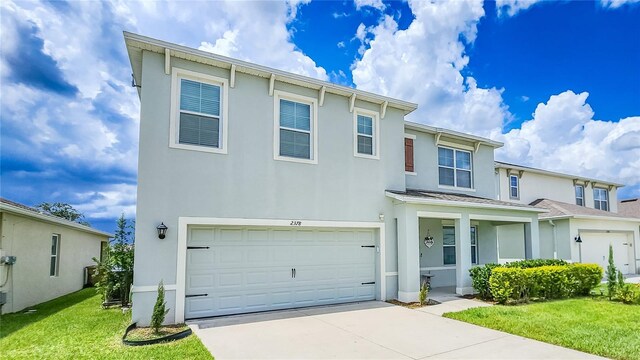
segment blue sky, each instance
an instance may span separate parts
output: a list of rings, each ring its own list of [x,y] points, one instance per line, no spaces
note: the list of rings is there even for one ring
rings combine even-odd
[[[415,102],[421,106],[408,120],[474,133],[506,143],[496,154],[497,159],[629,184],[620,191],[623,197],[640,196],[640,21],[639,0],[616,0],[560,2],[519,0],[431,2],[385,2],[378,0],[332,1],[293,0],[286,2],[78,2],[2,2],[0,148],[1,196],[30,205],[45,201],[69,202],[84,212],[94,226],[112,232],[118,214],[135,217],[135,207],[139,103],[135,90],[130,87],[130,68],[121,33],[125,30]]]

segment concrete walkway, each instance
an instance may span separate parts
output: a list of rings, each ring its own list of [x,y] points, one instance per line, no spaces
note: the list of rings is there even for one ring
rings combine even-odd
[[[351,304],[273,312],[251,315],[243,315],[188,322],[195,333],[218,360],[231,359],[425,359],[430,358],[453,359],[588,359],[597,357],[587,354],[441,317],[428,311],[414,310],[381,302],[374,301]]]

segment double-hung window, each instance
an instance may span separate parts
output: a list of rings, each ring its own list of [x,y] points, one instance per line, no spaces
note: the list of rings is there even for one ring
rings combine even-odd
[[[594,207],[597,209],[603,210],[605,211],[609,211],[608,191],[606,189],[600,188],[594,188]]]
[[[59,272],[59,267],[60,245],[60,234],[52,234],[51,239],[51,244],[50,267],[50,276],[53,277],[58,276]]]
[[[276,100],[276,112],[275,116],[276,126],[274,157],[280,160],[286,160],[304,162],[317,163],[315,129],[315,99],[306,98],[295,95],[288,96],[277,91],[273,93]]]
[[[361,157],[379,159],[378,132],[378,114],[371,111],[356,108],[354,111],[354,156]]]
[[[575,185],[575,191],[576,205],[583,206],[585,206],[584,199],[584,186],[582,185]]]
[[[443,226],[443,265],[456,265],[455,237],[455,226]]]
[[[227,126],[226,105],[227,80],[185,70],[174,68],[172,94],[173,94],[172,129],[170,140],[170,147],[209,152],[226,153]]]
[[[443,147],[438,147],[439,182],[440,185],[464,188],[472,188],[472,163],[471,152]]]
[[[519,177],[516,175],[511,175],[509,176],[509,180],[510,198],[513,199],[519,199]]]

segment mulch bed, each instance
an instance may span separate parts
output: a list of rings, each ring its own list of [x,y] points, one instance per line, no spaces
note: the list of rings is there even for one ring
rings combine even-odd
[[[401,306],[412,309],[420,308],[425,306],[436,305],[440,303],[434,300],[428,299],[426,304],[422,305],[418,302],[405,303],[397,300],[389,300],[385,302],[395,305],[400,306]]]
[[[155,333],[153,329],[149,327],[135,328],[129,331],[126,337],[126,340],[135,341],[147,340],[151,340],[160,338],[179,333],[188,329],[188,327],[184,324],[178,324],[176,325],[169,325],[161,327],[158,333]]]

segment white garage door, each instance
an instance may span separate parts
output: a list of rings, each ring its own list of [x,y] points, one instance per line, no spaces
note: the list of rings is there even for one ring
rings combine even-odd
[[[185,319],[194,318],[358,301],[375,299],[375,273],[376,243],[373,229],[301,229],[246,227],[217,227],[213,228],[189,228],[187,257]]]
[[[581,247],[583,263],[595,263],[601,265],[605,271],[608,264],[609,245],[613,245],[614,257],[614,262],[618,270],[625,274],[629,274],[632,270],[629,260],[629,247],[627,234],[621,233],[591,233],[581,232],[580,234],[582,241]]]

